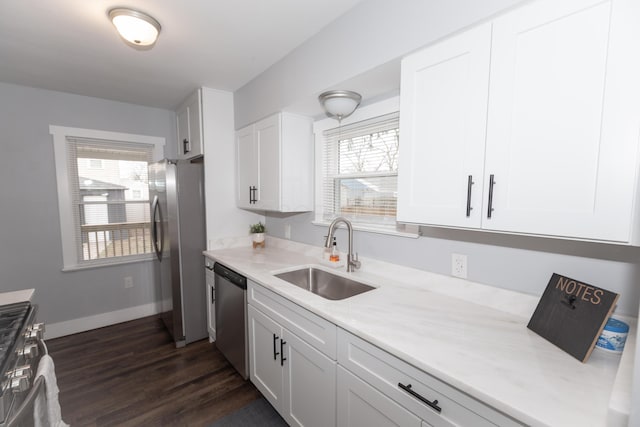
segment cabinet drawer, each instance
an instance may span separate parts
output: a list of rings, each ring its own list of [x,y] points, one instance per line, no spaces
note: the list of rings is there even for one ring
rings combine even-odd
[[[338,333],[338,363],[364,380],[433,426],[512,426],[521,426],[518,422],[426,373],[416,368],[363,340],[339,328]],[[438,401],[439,412],[401,388],[398,384],[411,385],[410,389],[431,402]]]
[[[336,360],[336,326],[292,302],[261,286],[249,280],[248,285],[248,303],[269,316],[312,346],[333,360]]]

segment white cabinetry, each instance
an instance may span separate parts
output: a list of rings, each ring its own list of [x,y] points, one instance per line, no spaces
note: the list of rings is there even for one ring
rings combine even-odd
[[[638,50],[640,7],[632,0],[576,0],[564,1],[542,0],[528,4],[479,27],[405,58],[402,65],[401,130],[403,149],[399,173],[399,220],[405,222],[629,243],[639,243],[632,226],[637,215],[636,199],[640,103],[640,61],[630,53]]]
[[[334,325],[250,281],[248,283],[249,300],[248,315],[250,379],[266,398],[291,426],[328,426],[335,425],[336,402],[335,397],[336,384],[335,339],[336,329]]]
[[[215,262],[205,257],[205,278],[207,309],[207,326],[210,343],[211,342],[215,341],[216,337],[215,310],[215,275],[213,270]]]
[[[399,425],[403,426],[420,425],[437,427],[442,426],[522,426],[518,422],[476,400],[416,368],[357,337],[338,328],[338,361],[340,368],[338,374],[338,426]]]
[[[464,227],[481,227],[482,190],[490,61],[491,25],[485,24],[477,28],[408,57],[402,61],[402,78],[401,115],[400,119],[402,151],[399,161],[399,178],[398,219],[407,222],[446,225]]]
[[[204,155],[203,148],[202,104],[202,92],[199,88],[185,100],[178,109],[176,113],[177,119],[178,153],[178,159],[188,159]]]
[[[310,118],[286,113],[280,113],[236,131],[236,148],[237,180],[236,199],[238,207],[268,211],[295,212],[312,210],[313,194],[312,182],[313,176],[313,155],[312,122]]]
[[[391,399],[342,367],[338,365],[337,386],[337,427],[367,427],[371,426],[382,427],[392,427],[396,426],[411,427],[421,427],[422,423],[421,419],[395,402]]]

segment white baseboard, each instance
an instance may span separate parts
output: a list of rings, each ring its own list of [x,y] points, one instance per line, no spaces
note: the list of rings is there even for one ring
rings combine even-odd
[[[100,314],[46,325],[45,339],[51,339],[99,328],[140,318],[153,315],[160,312],[160,304],[156,303],[150,303],[143,305],[137,306],[115,311]]]

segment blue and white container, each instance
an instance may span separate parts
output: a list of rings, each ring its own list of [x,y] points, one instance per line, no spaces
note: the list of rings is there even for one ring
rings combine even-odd
[[[625,323],[617,319],[609,318],[596,344],[596,348],[614,353],[622,353],[627,337],[629,329],[629,326]]]

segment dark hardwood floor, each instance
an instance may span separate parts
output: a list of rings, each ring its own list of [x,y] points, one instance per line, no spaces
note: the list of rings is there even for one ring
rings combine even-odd
[[[59,388],[63,419],[73,427],[88,426],[205,426],[258,398],[260,394],[249,381],[244,381],[214,346],[205,339],[177,350],[158,316],[153,316],[108,327],[46,341],[49,351],[54,360]]]

